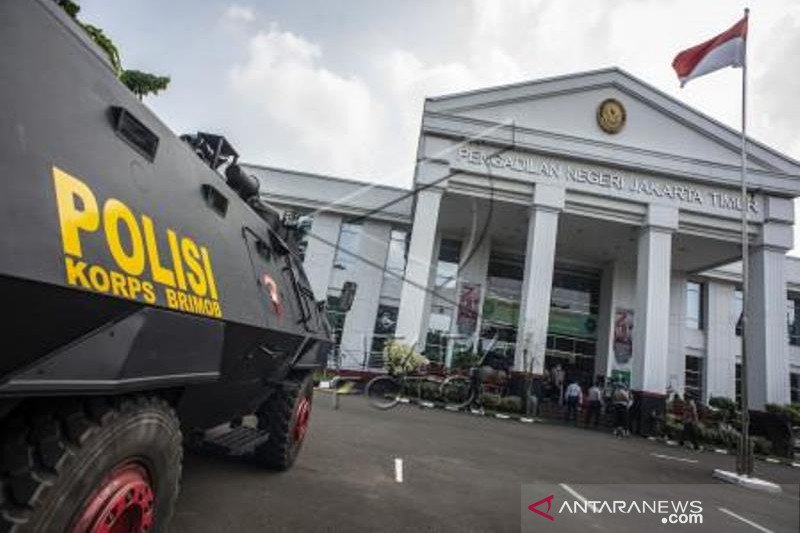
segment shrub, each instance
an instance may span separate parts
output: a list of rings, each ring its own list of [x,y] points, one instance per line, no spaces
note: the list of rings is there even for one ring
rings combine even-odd
[[[757,454],[764,455],[769,455],[772,450],[772,444],[767,438],[760,436],[751,436],[751,443],[753,448],[753,452]]]
[[[484,408],[488,409],[495,410],[499,407],[501,401],[501,397],[499,394],[487,393],[482,394],[482,400]]]
[[[719,415],[719,419],[723,422],[729,422],[736,419],[738,413],[735,401],[726,397],[711,397],[708,402],[710,407],[715,409]]]
[[[431,382],[421,382],[419,385],[419,394],[421,399],[425,400],[434,401],[439,399],[439,384]]]
[[[413,347],[395,340],[391,340],[384,345],[384,363],[390,374],[398,374],[414,372],[423,366],[429,363],[428,359],[417,352]]]
[[[522,411],[522,401],[520,397],[516,396],[508,396],[500,399],[499,405],[498,407],[500,411],[512,413],[518,413]]]
[[[770,413],[786,416],[791,422],[793,426],[800,425],[800,405],[796,404],[783,405],[771,404],[767,404],[765,407],[766,411]]]
[[[673,415],[667,413],[664,424],[664,432],[667,438],[672,440],[676,440],[679,438],[683,428],[682,423]]]

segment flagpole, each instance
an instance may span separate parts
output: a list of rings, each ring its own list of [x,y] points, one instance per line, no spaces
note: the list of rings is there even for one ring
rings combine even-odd
[[[742,330],[741,339],[742,343],[741,354],[741,394],[742,424],[737,463],[737,471],[739,475],[751,476],[753,472],[753,465],[749,434],[749,406],[748,383],[747,339],[749,327],[748,320],[749,268],[749,245],[748,224],[749,202],[747,183],[746,123],[747,55],[747,37],[743,41],[744,51],[743,55],[741,99],[741,199],[742,217],[741,221],[742,275]],[[745,18],[749,25],[749,8],[744,9]]]

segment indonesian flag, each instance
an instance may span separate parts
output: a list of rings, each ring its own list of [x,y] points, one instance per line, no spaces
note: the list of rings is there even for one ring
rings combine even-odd
[[[747,15],[728,30],[707,41],[679,53],[673,61],[672,65],[678,76],[682,87],[690,80],[728,66],[737,67],[743,67],[745,60],[745,44],[748,23]]]

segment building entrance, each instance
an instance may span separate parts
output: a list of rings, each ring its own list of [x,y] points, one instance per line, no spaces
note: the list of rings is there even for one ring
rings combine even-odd
[[[554,273],[544,367],[551,377],[557,366],[563,371],[566,380],[578,379],[579,384],[588,385],[595,379],[595,360],[597,349],[597,337],[601,272],[595,270],[581,269],[557,264]]]

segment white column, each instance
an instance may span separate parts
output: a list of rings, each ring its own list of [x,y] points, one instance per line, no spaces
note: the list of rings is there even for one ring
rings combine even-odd
[[[740,350],[736,347],[735,340],[736,323],[740,318],[734,315],[733,303],[735,287],[729,283],[721,283],[717,281],[707,281],[708,295],[706,310],[706,351],[705,386],[707,398],[720,397],[733,399],[736,394],[734,383],[736,376],[736,353]]]
[[[785,254],[793,246],[793,210],[790,200],[767,197],[765,208],[765,221],[750,254],[750,279],[748,296],[747,355],[748,389],[750,409],[763,409],[766,403],[786,404],[790,401],[789,384],[788,336],[786,317],[786,302],[787,294],[785,274]]]
[[[682,397],[685,393],[685,366],[687,351],[686,310],[686,297],[687,277],[685,272],[672,271],[670,283],[670,324],[668,336],[667,375],[665,386],[671,385]]]
[[[347,314],[342,332],[341,349],[343,356],[343,366],[360,367],[367,361],[372,339],[383,280],[383,272],[388,252],[391,229],[390,224],[367,220],[363,225],[359,242],[358,259],[355,264],[355,270],[352,280],[357,283],[356,295],[351,309]]]
[[[536,374],[543,373],[546,339],[549,320],[550,303],[555,257],[556,240],[559,214],[564,206],[565,192],[563,188],[550,185],[536,184],[533,202],[529,215],[525,263],[514,366],[515,371],[531,371]]]
[[[611,376],[611,360],[613,356],[613,338],[615,311],[613,306],[614,298],[614,278],[616,262],[608,262],[603,268],[600,286],[599,306],[597,336],[597,354],[595,358],[595,375]]]
[[[315,214],[309,236],[304,263],[304,267],[316,300],[326,300],[330,281],[342,219],[340,215],[321,212]]]
[[[666,393],[669,343],[668,337],[670,322],[670,288],[672,233],[677,228],[678,212],[676,208],[651,204],[648,209],[646,224],[640,231],[638,247],[633,339],[632,384],[634,390],[662,394]]]
[[[750,256],[750,280],[748,297],[747,353],[748,391],[750,408],[762,410],[767,403],[787,404],[790,400],[789,381],[788,338],[786,315],[786,302],[787,294],[785,276],[785,255],[788,248],[770,243],[778,235],[768,235],[778,228],[766,224],[762,230],[761,243],[753,246]],[[791,236],[791,227],[787,227],[788,235]],[[787,238],[781,240],[792,242]]]
[[[426,298],[431,267],[435,264],[434,249],[442,191],[427,189],[417,192],[413,225],[404,282],[402,289],[396,332],[396,336],[408,344],[416,344],[420,350],[424,348],[425,336],[424,325],[427,317]]]

